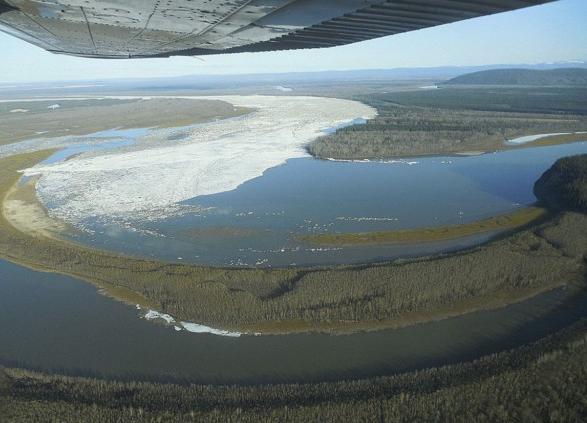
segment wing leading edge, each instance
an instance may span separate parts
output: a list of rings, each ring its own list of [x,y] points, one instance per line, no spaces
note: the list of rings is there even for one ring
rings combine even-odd
[[[0,30],[52,52],[87,57],[118,58],[165,57],[176,55],[199,55],[331,47],[420,29],[545,3],[553,0],[0,0]]]

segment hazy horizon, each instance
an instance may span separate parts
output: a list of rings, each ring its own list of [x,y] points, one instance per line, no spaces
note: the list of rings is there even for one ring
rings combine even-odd
[[[0,74],[0,83],[15,83],[109,79],[174,77],[192,75],[224,75],[359,70],[461,66],[510,65],[581,61],[587,60],[587,29],[583,21],[587,13],[587,2],[580,0],[561,0],[555,2],[523,9],[459,22],[334,48],[258,53],[153,59],[115,60],[82,58],[53,54],[4,33],[0,33],[0,43],[3,56],[3,65]]]

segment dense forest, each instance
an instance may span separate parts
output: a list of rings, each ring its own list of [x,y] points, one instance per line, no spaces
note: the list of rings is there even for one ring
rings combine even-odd
[[[390,157],[456,153],[471,151],[492,151],[506,148],[503,141],[520,136],[544,133],[575,132],[587,131],[587,88],[482,89],[442,88],[442,89],[384,93],[355,97],[359,100],[378,108],[378,116],[364,124],[340,129],[332,134],[319,138],[307,146],[308,152],[318,158],[351,159],[382,159]]]
[[[547,171],[539,178],[534,187],[534,192],[537,198],[551,209],[566,210],[574,210],[587,213],[587,155],[579,155],[560,159]]]
[[[488,111],[493,112],[522,113],[524,117],[530,114],[540,114],[552,118],[557,116],[575,118],[587,115],[587,87],[487,87],[471,88],[448,87],[437,89],[425,89],[372,94],[364,97],[365,102],[372,98],[372,102],[375,107],[379,104],[411,106],[438,109]]]
[[[587,69],[583,68],[560,68],[543,70],[539,69],[496,69],[480,71],[458,76],[447,81],[443,84],[452,85],[514,85],[557,86],[587,86]]]

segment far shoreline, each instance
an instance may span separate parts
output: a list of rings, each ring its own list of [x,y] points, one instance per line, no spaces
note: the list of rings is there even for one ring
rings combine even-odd
[[[514,144],[508,144],[505,139],[501,142],[488,141],[487,149],[483,150],[472,150],[466,146],[461,150],[457,150],[430,154],[408,153],[410,152],[381,157],[371,157],[363,156],[343,157],[339,158],[335,157],[328,157],[314,154],[310,149],[311,143],[306,145],[306,152],[313,158],[319,160],[326,160],[336,162],[383,162],[387,161],[426,158],[449,157],[455,158],[477,156],[499,152],[530,148],[569,144],[579,142],[587,142],[587,133],[583,132],[572,133],[559,135],[548,135],[529,142]]]

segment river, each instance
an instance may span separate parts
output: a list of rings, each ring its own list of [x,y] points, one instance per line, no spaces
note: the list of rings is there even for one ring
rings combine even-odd
[[[116,379],[210,383],[235,383],[239,384],[318,381],[377,376],[467,360],[523,344],[560,329],[586,314],[587,296],[582,295],[569,302],[562,302],[566,295],[563,288],[502,309],[472,313],[464,316],[397,329],[337,336],[322,334],[303,334],[264,336],[243,336],[235,338],[175,331],[172,326],[159,325],[139,318],[138,310],[100,295],[93,286],[66,276],[37,272],[0,260],[0,364],[74,375],[85,375]]]

